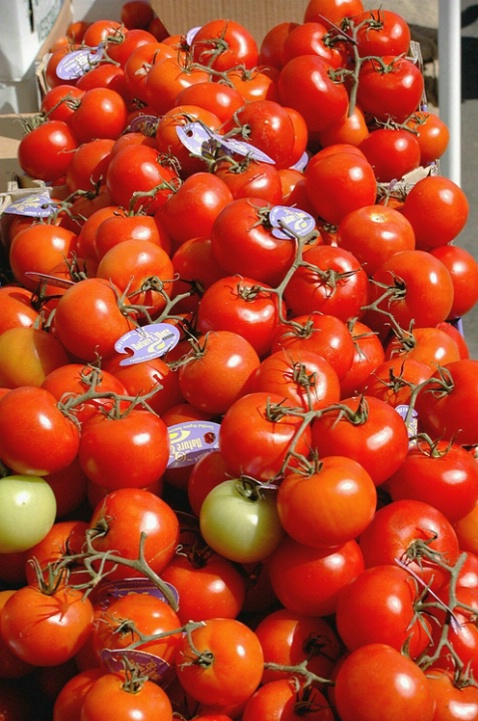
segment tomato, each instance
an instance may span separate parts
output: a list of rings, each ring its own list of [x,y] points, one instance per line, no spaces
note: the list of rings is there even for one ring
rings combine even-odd
[[[78,451],[80,434],[77,424],[60,409],[54,396],[45,389],[32,386],[21,386],[11,390],[0,398],[0,457],[4,464],[15,473],[31,476],[42,476],[58,471],[72,463]]]
[[[375,204],[377,188],[377,183],[372,166],[361,152],[355,146],[345,145],[341,151],[340,146],[333,145],[319,151],[310,160],[305,172],[307,193],[316,212],[327,223],[338,225],[347,213],[362,207]],[[338,152],[333,152],[336,147]]]
[[[46,536],[28,550],[26,565],[26,574],[27,582],[31,585],[38,584],[37,570],[41,570],[43,577],[47,582],[49,567],[67,555],[79,554],[84,550],[85,536],[89,524],[85,521],[69,520],[67,521],[58,521],[54,523]],[[70,582],[75,585],[90,580],[90,576],[81,563],[73,561],[68,569]]]
[[[235,90],[239,92],[243,100],[243,104],[259,100],[264,100],[279,101],[277,83],[279,71],[273,68],[261,68],[260,66],[252,69],[245,69],[240,67],[227,71],[227,80]]]
[[[216,218],[229,203],[233,201],[233,194],[223,179],[207,172],[197,172],[186,178],[176,191],[172,193],[158,213],[161,221],[174,242],[176,248],[188,240],[197,237],[209,237]]]
[[[89,419],[83,426],[79,445],[78,456],[81,467],[90,480],[111,490],[122,488],[145,488],[161,477],[169,461],[169,438],[166,425],[156,414],[137,408],[126,411],[120,418],[111,418],[102,414],[98,414]]]
[[[93,682],[86,693],[81,709],[81,721],[131,721],[136,718],[153,718],[155,714],[165,721],[172,721],[173,717],[171,704],[165,691],[153,681],[147,680],[142,680],[139,685],[125,679],[124,674],[106,673]]]
[[[23,172],[30,176],[48,182],[53,181],[64,175],[71,161],[72,155],[78,146],[78,141],[70,127],[64,120],[47,120],[23,136],[18,147],[18,160]]]
[[[448,328],[448,323],[443,323],[433,327],[416,328],[402,336],[395,337],[385,344],[385,359],[391,359],[398,358],[417,361],[424,363],[434,369],[460,359],[460,351],[456,339],[446,331],[445,324]]]
[[[438,509],[453,523],[464,517],[472,511],[478,499],[478,464],[468,451],[458,444],[445,441],[438,441],[432,445],[419,439],[411,448],[403,464],[388,481],[387,488],[393,500],[412,498],[426,502]]]
[[[205,81],[206,82],[196,83],[185,88],[179,92],[176,99],[177,105],[195,105],[209,111],[219,118],[221,124],[229,123],[233,120],[234,114],[243,106],[244,101],[239,91],[227,84]]]
[[[470,721],[475,721],[478,717],[478,690],[472,685],[463,685],[455,683],[452,672],[444,669],[436,668],[427,670],[426,674],[432,695],[435,701],[435,719],[438,721],[458,721],[463,714],[467,714]]]
[[[131,322],[123,313],[118,305],[121,292],[108,281],[101,278],[87,278],[70,287],[61,298],[57,306],[54,319],[54,333],[66,350],[78,359],[88,362],[93,361],[99,356],[104,359],[113,355],[116,342],[133,327]],[[122,303],[129,305],[125,298]],[[101,335],[97,332],[101,327]]]
[[[166,666],[172,666],[181,636],[181,623],[175,611],[161,598],[150,593],[135,592],[134,588],[114,599],[100,611],[96,617],[92,643],[100,664],[108,671],[110,655],[108,651],[118,651],[128,657],[128,648],[133,642],[137,651],[148,655],[153,664],[150,676],[158,681],[167,668],[163,668],[163,661]],[[144,641],[140,634],[144,637],[153,637]]]
[[[417,249],[399,251],[387,259],[377,268],[372,277],[372,301],[376,303],[377,310],[375,314],[376,323],[385,322],[389,323],[390,315],[400,328],[408,330],[412,323],[414,328],[435,326],[447,318],[452,308],[454,291],[451,275],[444,263],[426,251]]]
[[[54,523],[56,515],[56,503],[54,494],[47,482],[40,477],[21,475],[11,475],[0,478],[0,495],[2,503],[2,515],[0,523],[0,554],[12,554],[26,551],[42,540],[47,535]]]
[[[104,674],[104,670],[96,667],[80,671],[67,681],[59,692],[55,699],[53,706],[53,713],[55,721],[80,721],[81,706],[85,695],[94,681]]]
[[[325,60],[317,55],[301,55],[294,57],[287,62],[280,71],[278,79],[279,100],[282,105],[296,109],[303,117],[309,131],[321,131],[339,121],[346,115],[348,107],[348,95],[344,85],[333,81],[329,75],[330,64]]]
[[[192,64],[181,55],[175,54],[172,58],[166,54],[163,58],[155,62],[148,71],[146,79],[146,101],[156,115],[162,116],[177,105],[177,96],[183,89],[197,83],[203,83],[211,79],[208,71],[200,65]]]
[[[192,468],[189,475],[186,488],[189,503],[195,516],[199,517],[200,508],[205,498],[210,490],[224,481],[230,480],[223,457],[219,451],[211,451],[200,456]]]
[[[268,668],[268,664],[276,664],[284,666],[295,666],[306,660],[308,670],[320,677],[325,679],[329,678],[334,665],[340,655],[340,645],[338,637],[328,620],[321,617],[310,617],[291,612],[285,609],[279,609],[271,612],[261,619],[255,629],[263,649],[265,665],[262,684],[272,681],[290,677],[292,672],[272,668]]]
[[[11,679],[20,678],[27,675],[33,670],[33,666],[20,659],[10,648],[5,641],[0,632],[0,679]],[[12,589],[0,591],[0,619],[4,606],[7,601],[16,591]],[[1,702],[0,704],[0,714],[2,711]]]
[[[74,101],[82,97],[84,91],[73,85],[67,84],[63,84],[49,89],[45,94],[41,100],[40,108],[41,112],[45,115],[48,120],[56,120],[67,121],[74,111],[75,104]]]
[[[184,398],[195,407],[214,415],[224,414],[230,405],[249,390],[251,376],[259,366],[260,361],[256,351],[250,343],[239,334],[223,330],[208,332],[184,359],[184,363],[179,367],[179,385]]]
[[[392,564],[384,564],[367,568],[340,592],[335,616],[339,636],[350,652],[368,643],[385,643],[399,651],[405,648],[412,659],[416,659],[426,648],[429,642],[430,627],[424,614],[417,614],[416,609],[421,593],[411,575],[404,569]]]
[[[350,331],[353,341],[355,349],[353,359],[349,369],[341,379],[341,397],[345,398],[350,397],[364,391],[364,383],[379,365],[383,362],[385,357],[383,345],[377,335],[368,325],[358,320],[350,323]],[[367,395],[374,395],[374,393],[370,393]]]
[[[106,175],[106,187],[114,204],[136,211],[142,210],[152,215],[167,201],[178,178],[176,171],[162,158],[157,150],[146,145],[134,145],[124,147],[111,158]]]
[[[31,326],[24,327],[21,326],[4,331],[0,336],[0,385],[6,388],[14,388],[26,385],[31,386],[40,386],[50,372],[68,362],[68,355],[63,347],[56,338],[47,331]]]
[[[375,204],[353,210],[343,217],[337,228],[337,242],[338,246],[352,253],[361,264],[368,275],[372,276],[376,269],[392,255],[402,250],[415,250],[415,236],[411,223],[397,210],[391,207]]]
[[[169,253],[171,246],[171,241],[162,224],[157,217],[139,213],[126,215],[119,211],[112,216],[105,212],[105,217],[99,224],[94,237],[94,248],[99,261],[112,246],[127,240],[147,240],[160,246]]]
[[[73,193],[78,190],[91,191],[105,178],[107,168],[109,163],[114,140],[107,138],[97,138],[81,144],[75,153],[65,175],[65,182],[69,193]]]
[[[338,401],[340,396],[340,383],[336,372],[328,361],[318,354],[303,348],[293,346],[276,351],[263,360],[253,375],[251,389],[255,391],[270,392],[283,395],[291,405],[301,408],[305,411],[313,409],[317,410]]]
[[[472,254],[466,249],[456,245],[447,244],[434,248],[430,251],[432,255],[440,259],[449,270],[452,280],[454,288],[454,294],[452,307],[449,316],[451,318],[458,318],[465,315],[473,309],[478,300],[478,264]]]
[[[243,721],[253,721],[259,718],[265,721],[271,721],[275,718],[286,718],[292,721],[299,721],[304,715],[312,721],[333,721],[334,714],[324,694],[313,685],[305,689],[300,687],[300,683],[293,679],[283,679],[281,680],[273,680],[260,687],[251,697],[245,705],[242,717]]]
[[[417,249],[428,249],[447,244],[455,238],[465,227],[469,213],[469,203],[463,190],[451,179],[441,176],[434,176],[430,175],[418,181],[407,195],[402,209],[403,213],[411,223],[415,233]]]
[[[278,168],[291,166],[298,160],[304,148],[297,155],[295,151],[294,126],[287,109],[277,102],[265,99],[267,100],[257,100],[249,103],[237,111],[235,119],[242,132],[238,135],[272,158]]]
[[[310,351],[323,357],[333,367],[340,381],[351,367],[354,356],[354,341],[346,323],[334,315],[323,314],[315,311],[309,315],[292,316],[288,322],[278,324],[272,348],[273,353],[281,349],[293,351]]]
[[[95,88],[106,88],[116,92],[123,98],[128,108],[129,98],[129,92],[127,86],[123,67],[108,62],[102,63],[100,62],[92,67],[82,76],[76,82],[76,89],[86,92]]]
[[[443,561],[451,567],[458,560],[459,550],[457,537],[451,523],[442,512],[425,502],[413,499],[395,500],[380,508],[367,528],[360,536],[360,545],[366,568],[386,564],[402,563],[424,583],[430,583],[432,589],[437,589],[448,581],[448,573],[437,564],[432,555],[426,553],[427,549],[440,556]]]
[[[365,59],[361,65],[358,76],[357,101],[362,110],[367,114],[382,122],[390,120],[401,123],[407,120],[409,116],[418,109],[423,96],[424,86],[424,79],[420,69],[412,60],[406,57],[391,55],[386,55],[378,59]]]
[[[449,141],[449,129],[445,122],[435,113],[423,110],[415,112],[406,124],[416,135],[420,149],[420,165],[425,166],[430,164],[441,157],[447,149]]]
[[[247,28],[234,20],[222,19],[216,19],[203,24],[195,35],[190,47],[194,61],[218,71],[225,71],[240,66],[250,69],[255,68],[258,63],[259,52],[255,39]]]
[[[361,0],[309,0],[304,13],[304,22],[315,21],[322,22],[324,18],[330,22],[340,26],[341,23],[344,18],[353,17],[363,12],[364,9]]]
[[[149,102],[149,95],[147,86],[149,71],[152,65],[166,58],[171,58],[176,56],[176,52],[174,48],[159,40],[137,47],[131,54],[124,66],[124,72],[125,80],[129,93],[130,97],[147,105]]]
[[[426,380],[433,374],[434,368],[428,364],[409,356],[405,352],[404,356],[399,354],[378,364],[363,381],[361,388],[366,395],[371,395],[384,401],[395,408],[401,405],[406,405],[410,403],[413,389]]]
[[[224,160],[216,164],[215,176],[221,178],[229,187],[235,199],[246,198],[265,201],[273,205],[280,205],[282,201],[282,187],[280,171],[276,166],[270,163],[256,161],[246,157],[243,161],[235,162]]]
[[[246,275],[254,268],[254,279],[267,285],[276,286],[282,279],[294,261],[296,250],[296,241],[290,237],[277,237],[274,233],[269,220],[270,204],[253,197],[244,197],[232,201],[223,208],[216,218],[211,229],[211,240],[213,256],[226,275],[235,273]]]
[[[369,10],[354,17],[352,23],[356,30],[355,38],[359,55],[363,57],[372,55],[377,56],[393,55],[397,56],[408,53],[410,48],[411,34],[410,28],[404,17],[394,11],[380,8],[376,10]]]
[[[272,26],[266,32],[261,42],[259,50],[259,60],[260,64],[266,67],[273,67],[279,69],[283,66],[282,56],[283,44],[286,38],[291,31],[300,25],[296,22],[290,22],[284,21]]]
[[[146,534],[143,551],[146,562],[156,573],[160,573],[174,556],[179,537],[179,521],[174,511],[165,501],[150,491],[136,488],[125,488],[110,492],[101,500],[93,511],[89,526],[97,531],[93,543],[96,551],[109,551],[123,558],[132,560],[138,558],[141,535]],[[108,579],[114,580],[141,575],[130,568],[119,566],[108,573]]]
[[[291,315],[302,315],[319,312],[334,316],[345,322],[352,318],[363,316],[363,307],[368,302],[369,286],[367,275],[357,259],[351,252],[341,248],[323,245],[312,247],[305,255],[304,263],[295,270],[285,289],[284,298]]]
[[[61,664],[73,657],[85,642],[92,629],[94,615],[92,603],[81,591],[63,586],[49,594],[44,593],[35,586],[26,585],[9,598],[3,609],[1,617],[1,631],[3,637],[11,649],[23,660],[36,666],[52,666]]]
[[[400,179],[408,173],[419,167],[421,157],[419,143],[415,136],[407,130],[388,128],[378,128],[369,134],[359,145],[365,156],[373,168],[378,182],[385,183]]]
[[[241,611],[245,597],[245,580],[241,573],[230,561],[206,547],[203,549],[194,545],[180,551],[163,570],[161,576],[164,581],[173,585],[179,594],[179,603],[178,616],[182,624],[190,622],[201,622],[215,617],[228,618],[236,618]]]
[[[283,529],[277,514],[276,499],[274,493],[246,480],[237,479],[224,481],[210,490],[200,508],[199,517],[201,534],[208,545],[215,551],[229,560],[241,563],[255,563],[268,557],[277,547],[283,536]]]
[[[340,667],[337,675],[334,695],[338,711],[343,721],[396,721],[405,717],[412,721],[433,721],[435,705],[425,673],[412,660],[387,644],[381,643],[371,643],[360,647],[346,657]],[[382,700],[377,705],[377,699]]]
[[[320,146],[325,147],[339,143],[343,143],[353,145],[357,147],[368,137],[369,131],[364,114],[357,104],[349,112],[346,117],[330,126],[318,133],[318,139]]]
[[[327,616],[335,612],[340,590],[354,579],[364,568],[363,556],[355,539],[335,548],[314,548],[300,544],[286,536],[269,560],[268,565],[272,587],[280,602],[288,611],[308,617]]]
[[[99,262],[96,273],[96,278],[112,283],[134,305],[140,307],[139,317],[145,317],[148,321],[157,318],[166,305],[168,292],[172,285],[173,273],[173,267],[168,253],[156,243],[146,240],[130,239],[116,244],[105,253]]]
[[[342,545],[348,541],[357,538],[368,525],[374,516],[377,500],[377,493],[373,480],[367,472],[358,462],[344,456],[328,456],[319,462],[317,469],[313,469],[307,474],[299,472],[286,474],[280,484],[277,499],[277,509],[282,525],[289,536],[299,543],[316,548],[332,547]]]
[[[471,359],[460,359],[447,364],[443,375],[439,369],[433,374],[432,378],[437,380],[423,387],[417,398],[416,409],[418,413],[421,427],[433,438],[441,438],[452,439],[462,445],[473,445],[477,443],[477,438],[474,399],[476,392],[476,372],[478,361]],[[466,406],[466,413],[462,411]]]
[[[9,261],[16,281],[31,290],[39,288],[39,279],[35,276],[29,277],[30,272],[51,274],[66,258],[71,261],[76,248],[77,235],[72,231],[53,224],[36,223],[16,234],[11,243],[9,251]]]
[[[224,277],[215,282],[205,291],[198,309],[198,329],[203,333],[215,330],[229,330],[238,333],[248,340],[261,358],[268,354],[279,319],[279,304],[276,295],[264,284],[259,285],[256,279],[238,274]]]
[[[216,618],[207,620],[202,626],[193,630],[189,638],[185,635],[180,644],[176,659],[176,668],[179,681],[186,692],[203,704],[227,705],[244,703],[258,687],[261,680],[263,665],[263,652],[259,641],[254,632],[243,623],[235,619]]]
[[[317,55],[322,58],[334,68],[340,67],[343,63],[343,58],[339,50],[327,42],[327,36],[328,28],[321,22],[305,22],[290,31],[284,39],[282,51],[282,61],[284,65],[291,59],[300,55]]]

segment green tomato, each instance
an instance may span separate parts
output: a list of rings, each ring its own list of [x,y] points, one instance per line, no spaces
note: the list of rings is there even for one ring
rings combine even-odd
[[[272,490],[267,490],[236,479],[224,481],[210,491],[202,504],[199,517],[201,534],[208,545],[215,551],[229,560],[240,563],[255,563],[266,559],[275,551],[283,537],[284,531],[278,516],[276,504],[276,493]]]
[[[0,479],[0,553],[12,553],[28,550],[42,540],[50,530],[55,521],[56,513],[56,498],[49,484],[42,477],[19,475],[12,475]]]

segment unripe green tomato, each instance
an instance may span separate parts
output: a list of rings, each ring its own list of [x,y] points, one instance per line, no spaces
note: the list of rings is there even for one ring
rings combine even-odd
[[[41,477],[21,475],[11,475],[0,479],[0,553],[13,553],[25,551],[37,544],[46,536],[55,521],[56,513],[56,500],[53,491],[47,482]]]

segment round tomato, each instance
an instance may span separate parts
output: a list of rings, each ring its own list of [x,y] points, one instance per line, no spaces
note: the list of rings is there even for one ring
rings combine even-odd
[[[31,177],[48,182],[55,181],[64,175],[71,161],[74,152],[78,146],[78,141],[67,123],[62,120],[47,120],[23,136],[18,147],[18,161],[23,171]]]
[[[392,120],[398,123],[402,123],[418,109],[423,96],[424,86],[424,78],[420,69],[411,59],[402,56],[386,55],[380,58],[373,58],[364,60],[360,67],[358,75],[357,102],[364,112],[382,122]]]
[[[431,254],[439,259],[449,270],[452,280],[454,288],[454,294],[452,307],[449,316],[451,319],[460,317],[465,315],[473,309],[478,300],[478,264],[474,256],[466,249],[456,245],[448,244],[431,249]]]
[[[52,490],[46,481],[41,477],[18,475],[10,475],[0,479],[0,496],[2,508],[2,516],[0,522],[0,554],[12,554],[27,551],[45,538],[54,523],[56,515],[56,501]]]
[[[195,35],[191,44],[191,50],[194,61],[218,71],[225,71],[240,66],[250,69],[257,67],[259,54],[256,41],[249,30],[243,25],[233,20],[217,19],[204,23]]]
[[[159,715],[162,721],[172,721],[173,717],[171,703],[165,691],[155,682],[148,680],[141,680],[141,682],[135,682],[131,679],[126,679],[124,674],[114,673],[105,673],[92,683],[85,695],[81,708],[82,721],[127,721],[131,719],[155,717]]]
[[[363,5],[361,0],[309,0],[304,13],[304,22],[315,21],[322,22],[324,18],[334,24],[339,26],[344,18],[354,17],[364,11]]]
[[[408,53],[410,48],[411,32],[409,25],[403,17],[394,11],[381,8],[377,10],[369,10],[353,17],[352,23],[356,29],[355,39],[357,43],[357,49],[360,56],[376,56],[393,55],[397,56]]]
[[[408,173],[418,168],[421,158],[420,148],[417,138],[408,130],[389,128],[380,128],[373,130],[360,144],[360,148],[373,168],[377,181],[381,183],[388,183],[394,180],[399,180]]]
[[[271,721],[275,718],[286,718],[292,721],[298,721],[305,716],[312,721],[333,721],[334,714],[324,694],[314,685],[302,689],[300,682],[295,679],[283,679],[281,680],[273,680],[261,686],[251,697],[245,705],[241,721],[254,721],[259,718],[265,721]]]

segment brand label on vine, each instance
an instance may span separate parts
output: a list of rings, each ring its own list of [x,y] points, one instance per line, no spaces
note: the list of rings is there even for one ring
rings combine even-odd
[[[142,676],[144,676],[155,682],[165,682],[165,675],[170,671],[171,667],[165,660],[158,656],[144,651],[133,649],[109,649],[105,648],[101,650],[101,660],[105,667],[111,672],[115,673],[124,671],[125,665],[125,661],[138,668]]]
[[[29,194],[15,199],[7,206],[3,212],[11,214],[39,218],[46,218],[51,216],[58,209],[56,204],[51,199],[49,194],[46,190],[45,192],[35,193]]]
[[[305,237],[315,229],[315,219],[307,212],[296,208],[285,206],[274,206],[269,213],[269,221],[273,228],[272,233],[275,237],[289,239],[297,236],[301,237]]]
[[[102,59],[103,55],[103,50],[101,46],[97,48],[84,48],[72,51],[64,56],[57,65],[56,73],[59,78],[66,80],[72,80],[80,78]]]
[[[220,424],[214,422],[204,421],[192,421],[173,425],[168,428],[170,443],[170,455],[168,464],[168,468],[175,468],[193,465],[204,453],[218,449],[218,440]]]
[[[252,145],[246,142],[231,138],[227,138],[211,130],[199,122],[192,122],[182,126],[177,126],[176,131],[179,138],[183,145],[194,155],[206,158],[209,156],[216,157],[221,154],[224,155],[236,155],[247,156],[254,160],[271,164],[276,162],[265,153]]]
[[[132,354],[119,362],[123,366],[136,364],[145,361],[162,356],[179,342],[180,336],[179,330],[176,327],[166,323],[160,323],[149,325],[130,331],[122,336],[115,344],[115,350],[120,353],[128,353],[129,350]]]
[[[165,602],[169,602],[162,590],[146,577],[132,577],[124,579],[106,582],[102,582],[95,593],[95,602],[100,608],[105,609],[116,600],[132,593],[153,596]],[[179,596],[176,588],[163,580],[164,585],[168,588],[171,594],[177,604],[179,601]]]
[[[408,435],[410,439],[418,434],[418,415],[414,409],[410,415],[409,410],[410,412],[410,406],[406,404],[399,404],[395,409],[403,419],[406,422]]]

